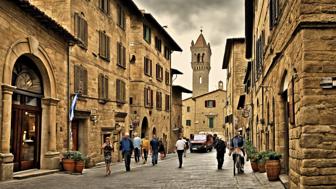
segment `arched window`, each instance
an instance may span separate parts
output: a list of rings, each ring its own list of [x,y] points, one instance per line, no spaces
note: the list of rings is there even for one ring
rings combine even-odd
[[[202,62],[204,62],[204,58],[205,54],[203,52],[202,57]]]
[[[199,77],[199,81],[201,85],[202,83],[202,77]]]
[[[197,62],[199,63],[200,62],[200,58],[201,58],[199,53],[198,55],[197,53]]]

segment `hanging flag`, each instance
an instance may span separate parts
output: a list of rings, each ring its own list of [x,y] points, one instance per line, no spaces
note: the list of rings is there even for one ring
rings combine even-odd
[[[72,121],[74,117],[74,113],[76,105],[76,104],[78,97],[78,93],[75,93],[75,95],[72,101],[69,114],[69,120]]]

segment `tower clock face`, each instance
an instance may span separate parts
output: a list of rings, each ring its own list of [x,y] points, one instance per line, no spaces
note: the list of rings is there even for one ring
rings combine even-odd
[[[31,78],[30,74],[29,74],[25,72],[20,74],[19,74],[16,81],[16,85],[18,88],[28,90],[33,84],[32,78]]]

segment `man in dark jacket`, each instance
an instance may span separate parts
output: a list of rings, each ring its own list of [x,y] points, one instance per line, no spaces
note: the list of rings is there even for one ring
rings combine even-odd
[[[218,166],[218,170],[222,169],[223,164],[224,162],[224,158],[226,150],[226,143],[221,139],[217,138],[215,144],[214,148],[217,150],[217,158]]]
[[[129,133],[125,133],[123,138],[120,142],[120,149],[122,152],[125,162],[126,171],[130,171],[131,156],[134,148],[133,143],[131,139],[129,139]]]

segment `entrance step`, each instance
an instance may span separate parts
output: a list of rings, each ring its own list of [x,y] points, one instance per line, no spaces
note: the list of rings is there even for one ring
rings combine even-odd
[[[289,187],[289,179],[287,174],[283,174],[279,175],[280,180],[282,184],[283,184],[286,189],[290,188]]]
[[[57,169],[51,170],[35,169],[30,169],[28,170],[16,172],[13,174],[13,178],[16,179],[23,179],[33,177],[45,175],[52,174],[60,171]]]

